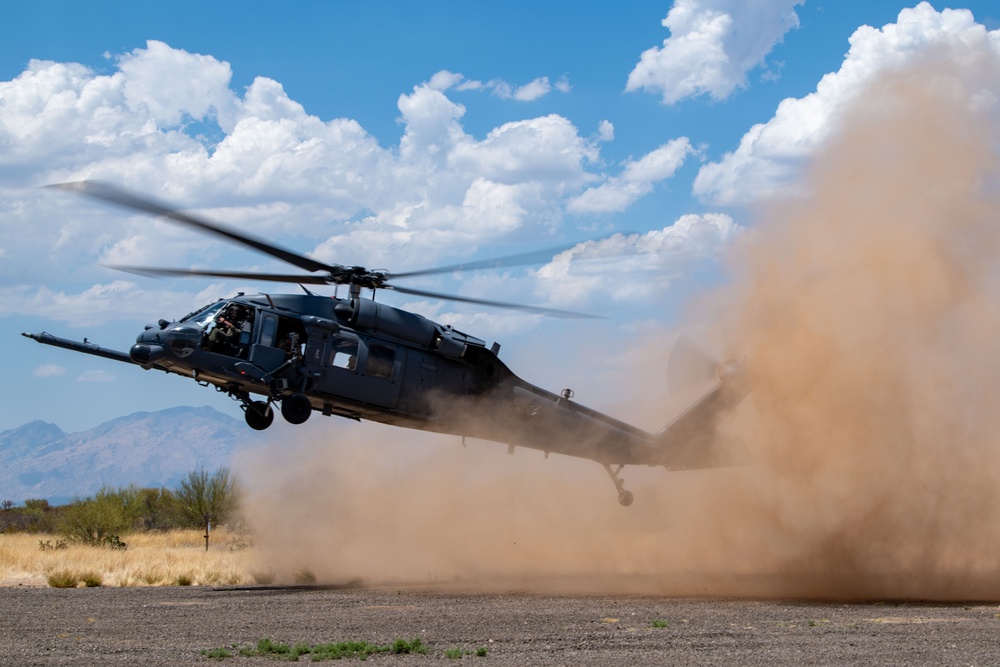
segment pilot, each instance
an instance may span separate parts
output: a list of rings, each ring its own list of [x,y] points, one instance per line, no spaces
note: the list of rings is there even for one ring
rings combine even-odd
[[[237,323],[239,313],[235,306],[231,306],[216,318],[216,323],[215,327],[209,336],[211,350],[221,353],[232,353],[235,349],[235,337],[240,329]]]

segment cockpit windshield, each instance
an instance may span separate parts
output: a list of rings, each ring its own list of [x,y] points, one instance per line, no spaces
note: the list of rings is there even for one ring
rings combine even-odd
[[[203,328],[207,326],[226,303],[221,300],[205,307],[187,316],[180,321],[185,322],[192,322]]]

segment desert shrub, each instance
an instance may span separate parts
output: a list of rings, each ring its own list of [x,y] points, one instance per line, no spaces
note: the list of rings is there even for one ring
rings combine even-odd
[[[30,510],[35,510],[46,511],[50,509],[49,502],[45,499],[26,499],[24,502],[25,509]]]
[[[116,490],[106,487],[102,489],[92,498],[77,501],[65,507],[58,523],[58,531],[68,540],[92,546],[104,546],[123,550],[126,546],[119,536],[134,529],[139,516],[138,489],[132,486]]]
[[[84,583],[86,587],[99,587],[103,585],[103,578],[100,574],[93,572],[85,572],[78,577]]]
[[[72,573],[66,570],[62,570],[48,574],[47,581],[50,587],[57,588],[73,588],[77,586],[78,578]]]
[[[138,490],[137,499],[138,523],[137,528],[143,530],[169,530],[179,527],[179,510],[177,498],[171,490],[164,488],[143,488]]]
[[[2,511],[0,515],[0,533],[49,533],[54,532],[59,508],[51,507],[46,499],[30,499],[25,502],[25,507],[12,507]]]
[[[273,583],[275,579],[275,576],[274,572],[268,571],[255,571],[250,574],[257,585],[268,585]]]
[[[39,549],[42,551],[53,551],[64,550],[68,548],[68,544],[66,540],[57,540],[55,544],[53,545],[50,540],[39,540]]]
[[[292,577],[294,583],[302,585],[309,585],[317,583],[317,577],[312,571],[307,568],[304,568],[292,574]]]
[[[231,474],[228,468],[223,467],[210,475],[203,467],[191,472],[181,482],[175,493],[178,512],[181,525],[194,528],[203,527],[207,516],[213,524],[224,524],[236,510],[239,500],[240,492],[237,478]]]

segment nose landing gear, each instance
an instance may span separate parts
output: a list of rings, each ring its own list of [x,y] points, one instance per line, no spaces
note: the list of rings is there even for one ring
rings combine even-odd
[[[622,506],[627,507],[633,503],[634,497],[632,493],[624,488],[624,481],[618,476],[625,465],[618,465],[613,471],[610,464],[604,463],[604,467],[613,481],[618,492],[618,501]]]

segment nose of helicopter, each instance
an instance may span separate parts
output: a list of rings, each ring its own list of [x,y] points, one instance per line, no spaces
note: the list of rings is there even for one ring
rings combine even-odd
[[[135,362],[141,364],[153,363],[169,354],[179,358],[184,358],[190,355],[199,347],[203,332],[201,328],[196,325],[184,323],[184,324],[169,323],[161,328],[149,328],[142,332],[137,338],[129,353],[130,358]]]

